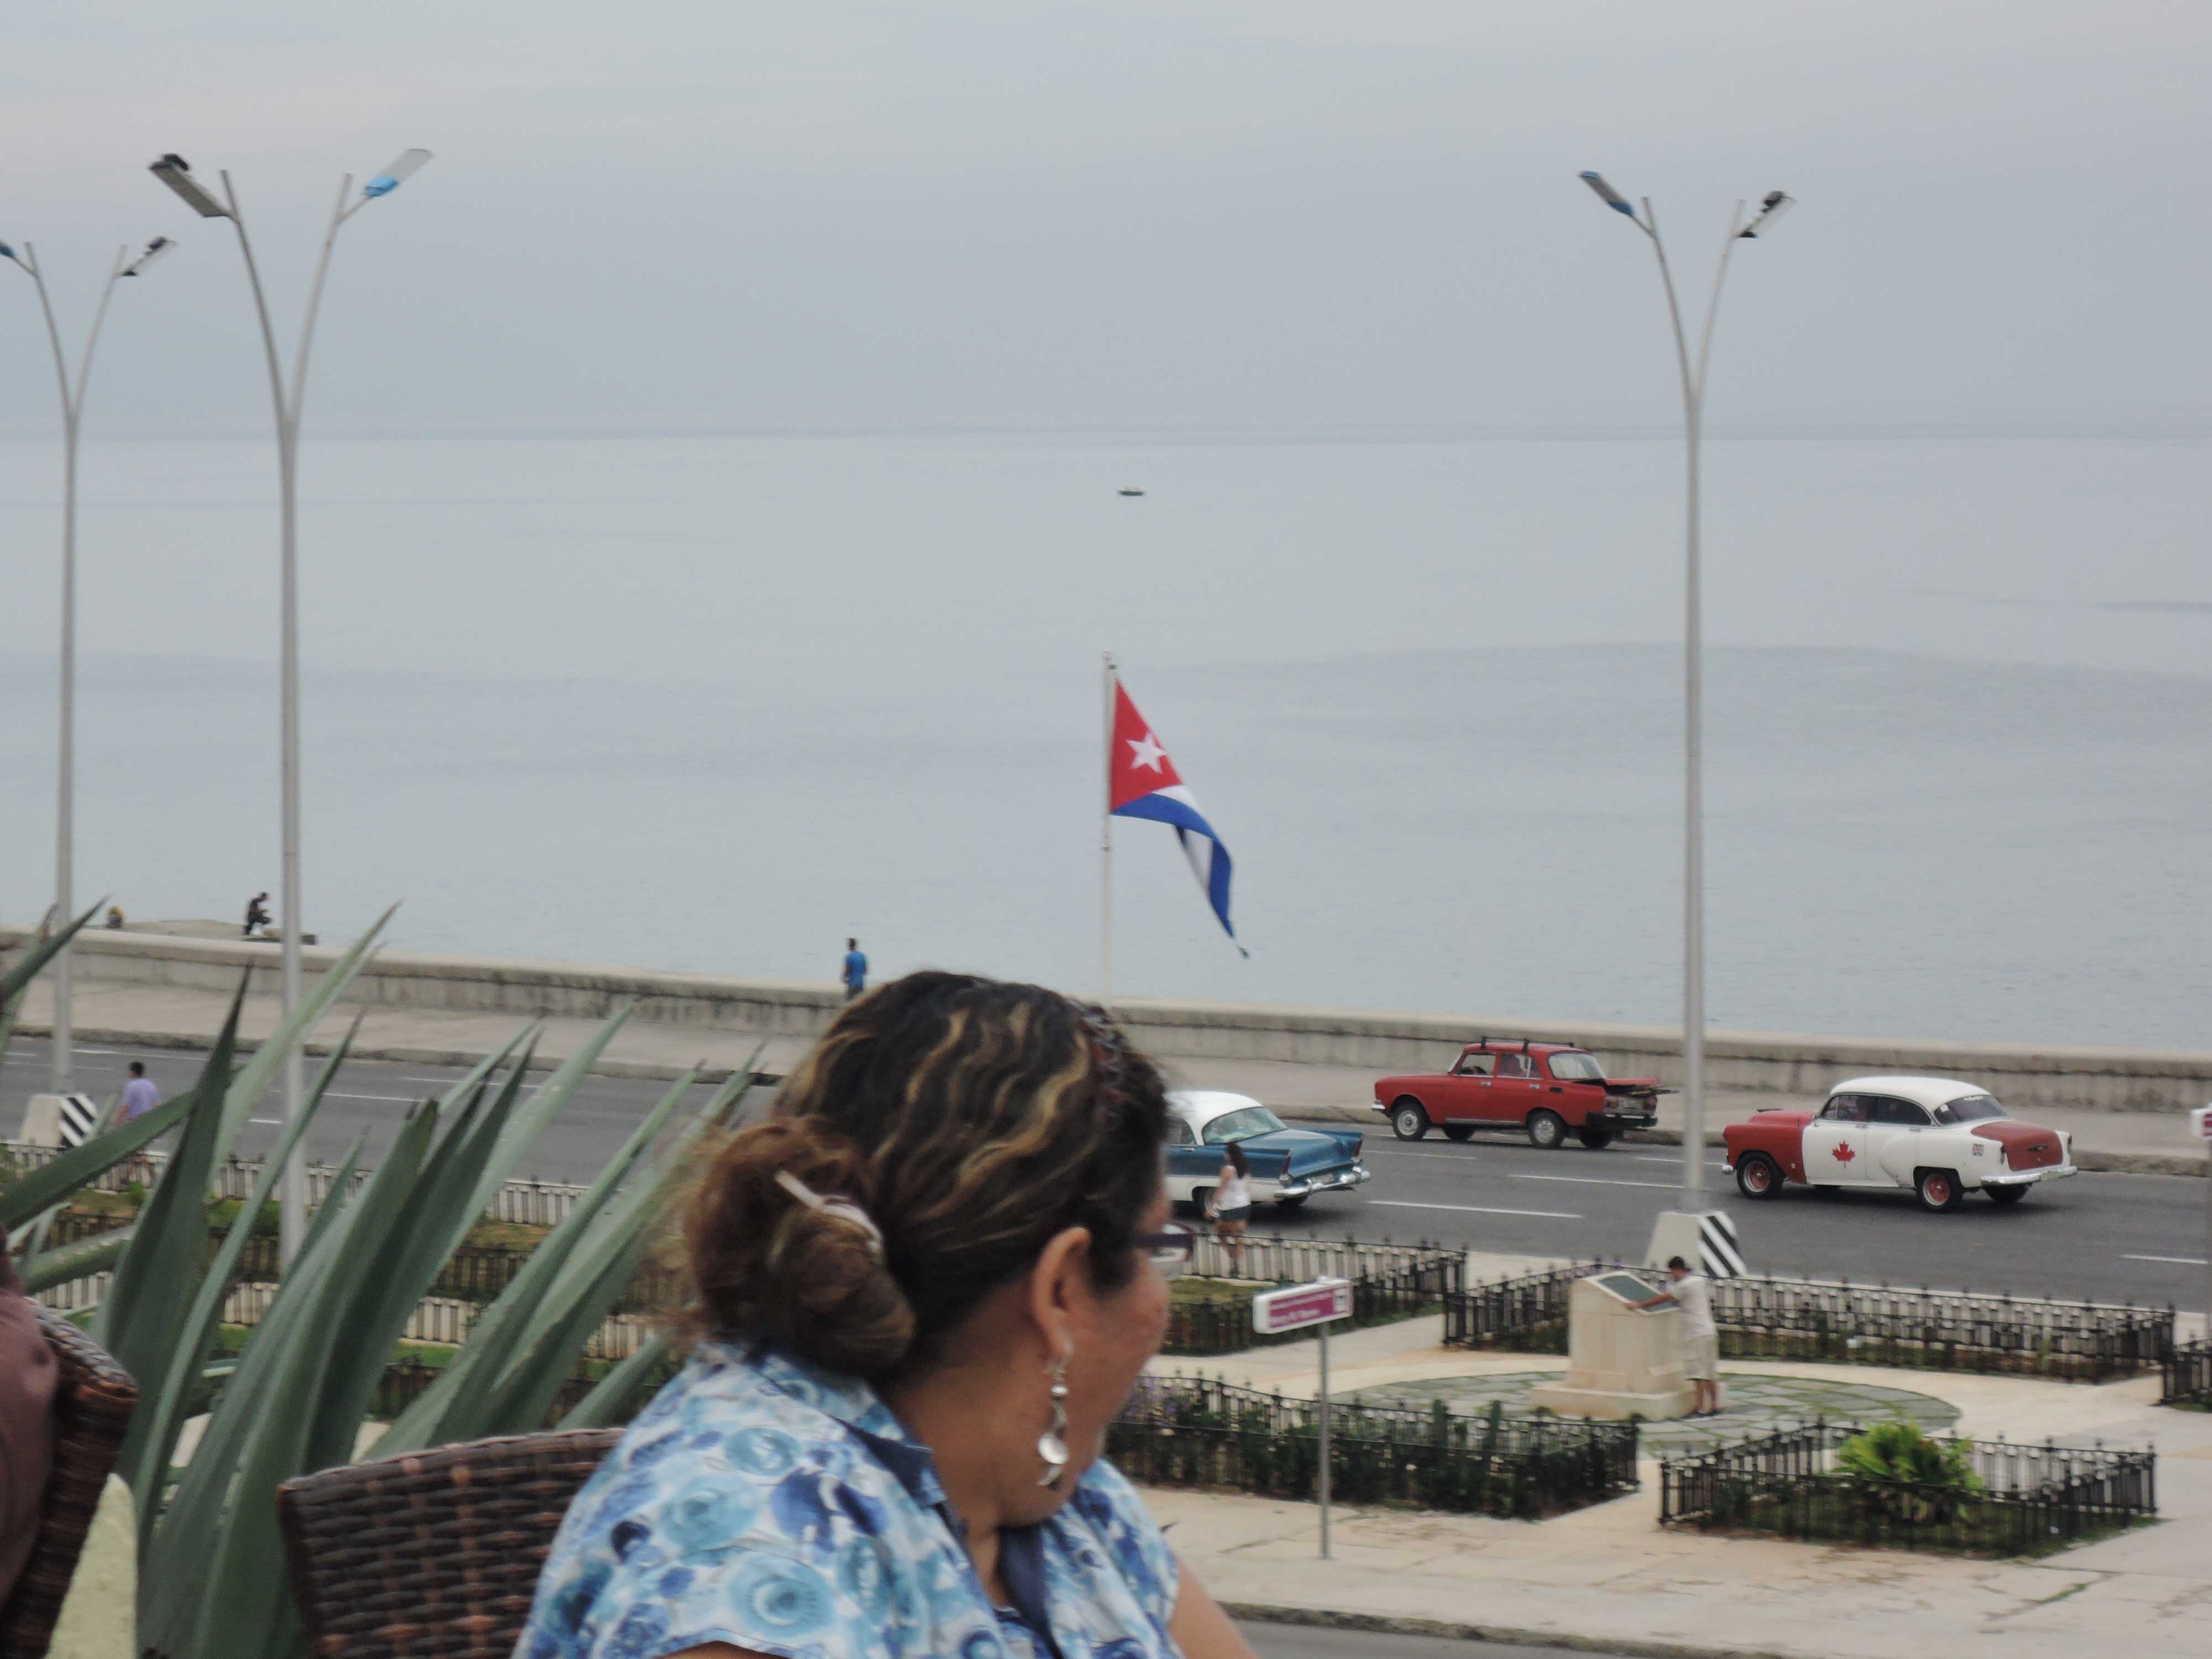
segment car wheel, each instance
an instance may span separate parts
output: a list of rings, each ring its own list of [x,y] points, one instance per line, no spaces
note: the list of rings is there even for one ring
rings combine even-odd
[[[1419,1140],[1425,1136],[1430,1126],[1426,1114],[1418,1102],[1407,1099],[1400,1101],[1394,1106],[1391,1115],[1391,1125],[1395,1137],[1404,1140]]]
[[[1916,1182],[1917,1195],[1923,1208],[1932,1212],[1947,1212],[1956,1209],[1962,1200],[1960,1184],[1956,1175],[1948,1170],[1924,1169],[1918,1172]]]
[[[2000,1187],[1986,1187],[1983,1189],[1992,1202],[2002,1206],[2009,1206],[2025,1198],[2028,1191],[2027,1186],[2003,1186]]]
[[[1310,1194],[1287,1198],[1281,1198],[1275,1200],[1278,1210],[1282,1212],[1295,1212],[1304,1206]]]
[[[1470,1139],[1474,1133],[1474,1126],[1464,1124],[1448,1124],[1442,1126],[1443,1134],[1449,1141],[1463,1143]]]
[[[1742,1195],[1755,1200],[1771,1200],[1780,1195],[1785,1184],[1785,1177],[1772,1159],[1765,1154],[1753,1152],[1746,1155],[1737,1162],[1736,1183]]]
[[[1602,1150],[1609,1146],[1615,1138],[1615,1133],[1612,1131],[1584,1128],[1577,1131],[1577,1137],[1582,1146],[1591,1150]]]
[[[1566,1132],[1565,1121],[1557,1114],[1547,1109],[1539,1109],[1531,1115],[1527,1122],[1527,1132],[1532,1145],[1541,1150],[1555,1150],[1563,1144]]]

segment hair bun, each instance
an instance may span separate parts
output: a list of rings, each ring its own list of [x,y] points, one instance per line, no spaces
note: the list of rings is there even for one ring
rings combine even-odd
[[[888,1267],[876,1234],[839,1209],[808,1204],[778,1182],[787,1174],[816,1194],[867,1208],[859,1149],[818,1121],[778,1119],[751,1126],[732,1137],[703,1174],[687,1212],[686,1235],[699,1303],[690,1322],[702,1334],[720,1337],[760,1337],[827,1369],[872,1379],[892,1370],[908,1352],[915,1334],[915,1312]]]

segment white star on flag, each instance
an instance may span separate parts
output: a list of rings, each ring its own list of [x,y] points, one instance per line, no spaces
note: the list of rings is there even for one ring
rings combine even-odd
[[[1149,729],[1141,740],[1126,738],[1133,750],[1131,767],[1140,767],[1158,772],[1166,752]]]

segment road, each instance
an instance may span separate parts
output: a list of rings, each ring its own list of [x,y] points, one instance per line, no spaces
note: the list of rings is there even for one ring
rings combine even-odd
[[[1800,1189],[1765,1204],[1743,1200],[1709,1152],[1710,1194],[1734,1216],[1753,1272],[2181,1306],[2191,1311],[2203,1307],[2206,1181],[2173,1176],[2087,1175],[2032,1193],[2023,1203],[2002,1212],[1978,1197],[1948,1216],[1922,1212],[1907,1193],[1873,1192],[1817,1199]],[[1523,1255],[1622,1257],[1641,1255],[1654,1212],[1671,1206],[1680,1172],[1680,1151],[1630,1146],[1540,1152],[1516,1137],[1398,1143],[1376,1118],[1364,1149],[1375,1180],[1355,1193],[1318,1197],[1295,1216],[1258,1215],[1256,1231],[1442,1242],[1472,1249]],[[589,1077],[517,1173],[558,1181],[586,1182],[667,1086],[659,1082]],[[362,1061],[343,1068],[311,1137],[311,1158],[334,1163],[359,1131],[370,1131],[371,1155],[412,1103],[440,1091],[462,1073],[453,1067]],[[120,1088],[126,1060],[142,1057],[164,1095],[195,1079],[202,1057],[170,1049],[131,1055],[88,1044],[76,1050],[76,1086],[102,1101]],[[0,1063],[0,1126],[13,1133],[27,1097],[46,1087],[49,1048],[44,1040],[19,1039]],[[241,1146],[252,1154],[274,1138],[274,1101],[258,1110]]]

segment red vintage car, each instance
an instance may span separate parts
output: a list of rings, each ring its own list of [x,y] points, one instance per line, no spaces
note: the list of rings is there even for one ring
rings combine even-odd
[[[1374,1085],[1374,1109],[1385,1114],[1399,1139],[1419,1140],[1433,1124],[1454,1141],[1465,1141],[1479,1128],[1520,1129],[1540,1149],[1558,1148],[1571,1132],[1586,1148],[1603,1148],[1625,1129],[1652,1127],[1661,1087],[1655,1078],[1608,1079],[1594,1055],[1572,1045],[1483,1039],[1468,1046],[1448,1073],[1384,1077]]]

